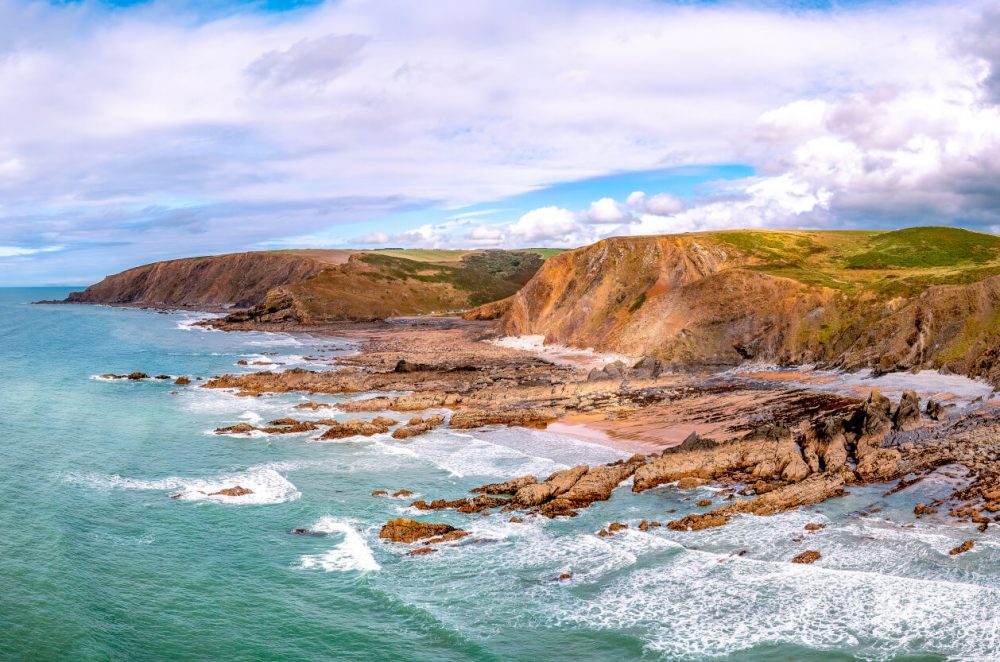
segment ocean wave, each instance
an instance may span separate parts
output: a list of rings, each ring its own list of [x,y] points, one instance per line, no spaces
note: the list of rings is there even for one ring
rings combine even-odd
[[[152,480],[123,477],[119,475],[73,474],[66,475],[66,481],[96,489],[108,490],[113,489],[167,491],[173,492],[170,497],[185,501],[205,501],[243,505],[261,505],[281,503],[296,500],[301,496],[294,485],[279,472],[279,467],[287,471],[291,465],[286,464],[281,467],[274,465],[261,465],[250,467],[246,470],[210,478],[192,478],[173,476]],[[229,496],[212,494],[237,485],[252,490],[252,494],[240,496]]]
[[[381,567],[376,560],[372,551],[363,537],[354,526],[352,520],[336,518],[328,515],[322,517],[311,527],[313,531],[331,534],[341,534],[344,540],[323,554],[304,555],[299,559],[302,569],[320,568],[328,572],[335,571],[357,571],[364,572],[379,571]]]

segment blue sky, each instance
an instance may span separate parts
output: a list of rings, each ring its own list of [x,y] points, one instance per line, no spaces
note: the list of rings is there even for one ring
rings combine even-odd
[[[0,285],[86,283],[135,264],[187,255],[286,247],[434,246],[455,247],[577,246],[614,234],[670,233],[740,227],[888,228],[924,223],[955,224],[991,232],[1000,226],[1000,92],[997,2],[707,2],[528,0],[175,2],[0,0]]]

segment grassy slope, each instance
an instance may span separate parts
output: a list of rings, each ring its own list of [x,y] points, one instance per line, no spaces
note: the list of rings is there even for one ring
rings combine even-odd
[[[685,235],[688,241],[711,243],[741,255],[747,268],[813,285],[822,285],[850,293],[866,291],[889,296],[915,294],[930,285],[974,282],[1000,272],[1000,237],[948,227],[917,227],[894,231],[729,231]]]

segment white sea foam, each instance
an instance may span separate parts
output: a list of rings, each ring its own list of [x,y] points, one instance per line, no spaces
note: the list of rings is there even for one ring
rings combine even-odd
[[[244,471],[207,478],[191,478],[174,476],[149,480],[124,477],[117,475],[71,474],[66,477],[67,482],[85,485],[97,489],[113,489],[171,491],[179,501],[208,501],[231,504],[246,505],[276,504],[298,499],[300,495],[295,486],[280,473],[279,469],[288,470],[289,465],[268,464],[250,467]],[[252,490],[252,494],[236,497],[211,494],[237,485]]]
[[[508,336],[488,341],[497,346],[526,351],[558,364],[575,365],[589,368],[594,367],[601,367],[615,361],[620,361],[630,364],[635,362],[635,358],[620,354],[608,353],[601,353],[589,348],[577,348],[554,343],[546,343],[544,335],[523,335],[521,336]]]
[[[211,319],[215,319],[223,317],[223,315],[212,315],[206,314],[198,316],[186,318],[177,322],[175,326],[176,329],[187,331],[214,332],[221,332],[220,330],[213,327],[198,325],[199,322]]]
[[[498,476],[509,477],[528,474],[545,475],[566,467],[566,465],[500,445],[481,440],[470,434],[436,431],[429,434],[414,438],[406,444],[419,458],[429,462],[456,477],[475,476]]]
[[[381,569],[365,539],[355,527],[353,521],[333,517],[328,515],[322,517],[311,527],[313,531],[343,535],[343,540],[333,548],[322,554],[306,555],[301,556],[301,567],[305,569],[320,568],[326,571],[359,571],[364,572],[377,571]]]
[[[767,642],[787,642],[815,649],[862,649],[864,658],[889,659],[906,653],[941,654],[970,659],[991,659],[1000,645],[1000,630],[996,629],[995,614],[1000,605],[1000,590],[955,582],[932,581],[867,572],[834,570],[822,567],[729,558],[689,550],[674,557],[670,563],[647,568],[610,583],[600,593],[589,597],[585,604],[572,603],[561,606],[557,623],[610,630],[637,629],[644,631],[650,648],[672,659],[693,659],[730,654]]]

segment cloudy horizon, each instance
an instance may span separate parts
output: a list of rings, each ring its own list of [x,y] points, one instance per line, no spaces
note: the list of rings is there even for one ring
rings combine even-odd
[[[299,247],[572,247],[610,236],[741,228],[891,228],[930,224],[1000,232],[1000,3],[994,2],[678,2],[514,1],[436,2],[51,2],[0,0],[0,285],[84,284],[133,265],[189,255]]]

